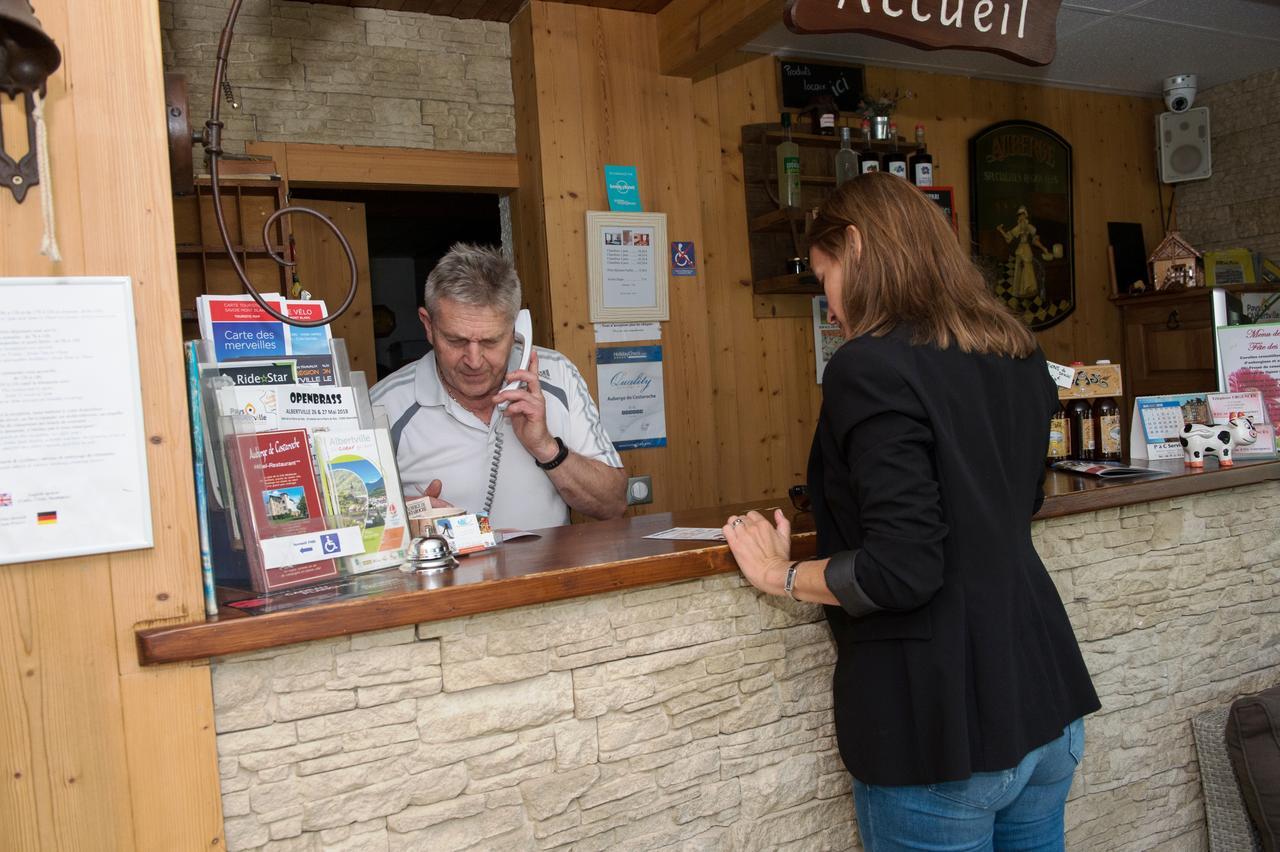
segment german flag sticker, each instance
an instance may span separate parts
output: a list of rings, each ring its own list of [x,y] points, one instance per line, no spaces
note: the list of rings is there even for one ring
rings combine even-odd
[[[37,521],[39,525],[52,524],[57,522],[57,511],[45,511],[37,513]]]

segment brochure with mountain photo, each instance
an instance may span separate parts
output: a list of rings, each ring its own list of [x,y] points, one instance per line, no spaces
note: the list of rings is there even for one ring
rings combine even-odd
[[[329,512],[340,526],[355,526],[361,530],[365,547],[364,555],[345,557],[342,562],[346,572],[355,574],[400,565],[404,560],[409,532],[400,481],[387,429],[359,429],[316,433],[314,439]]]

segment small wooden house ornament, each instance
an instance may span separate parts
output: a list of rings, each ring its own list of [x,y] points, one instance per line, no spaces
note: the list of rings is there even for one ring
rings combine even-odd
[[[1169,232],[1150,257],[1149,268],[1153,289],[1157,291],[1203,286],[1203,273],[1200,265],[1201,253],[1184,240],[1177,230]]]

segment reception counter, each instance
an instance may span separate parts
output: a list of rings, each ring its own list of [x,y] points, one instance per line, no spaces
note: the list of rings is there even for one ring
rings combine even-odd
[[[723,543],[647,540],[642,536],[672,526],[718,526],[738,506],[559,528],[469,559],[444,579],[393,574],[392,587],[370,597],[251,617],[229,611],[217,620],[140,630],[139,657],[147,664],[211,657],[226,835],[229,849],[675,848],[858,848],[848,779],[835,752],[830,689],[833,647],[819,607],[759,595],[742,581]],[[1032,536],[1067,606],[1104,707],[1087,721],[1089,748],[1068,809],[1068,848],[1143,849],[1166,843],[1193,849],[1203,844],[1203,813],[1189,721],[1195,713],[1280,680],[1280,461],[1190,472],[1171,464],[1167,476],[1114,483],[1051,473]],[[815,542],[799,518],[794,552],[811,553]]]

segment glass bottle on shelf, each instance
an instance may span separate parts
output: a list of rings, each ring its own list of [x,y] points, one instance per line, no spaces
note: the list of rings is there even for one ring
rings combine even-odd
[[[835,179],[837,187],[860,174],[860,156],[852,149],[851,140],[852,129],[846,126],[841,128],[841,146],[835,157]]]
[[[925,127],[923,123],[918,123],[915,128],[916,150],[910,159],[910,173],[912,182],[919,187],[933,186],[933,158],[927,151],[925,140]]]
[[[800,148],[791,138],[791,130],[792,118],[790,112],[782,112],[781,121],[786,134],[786,139],[777,146],[776,162],[778,186],[778,202],[783,207],[799,207],[801,203]]]
[[[1066,408],[1060,400],[1058,407],[1051,417],[1047,458],[1049,462],[1066,459],[1070,454],[1069,434]]]
[[[871,141],[871,123],[869,119],[864,118],[861,124],[863,139],[863,148],[861,153],[860,172],[864,173],[880,171],[880,160],[874,151]]]
[[[819,135],[832,136],[836,135],[836,126],[839,114],[838,107],[833,96],[828,93],[817,96],[811,101],[810,112],[812,127],[812,132]]]
[[[906,155],[900,151],[898,143],[897,123],[890,123],[889,129],[891,144],[890,151],[884,155],[881,169],[904,179],[908,178],[908,160]]]
[[[1096,456],[1099,460],[1116,461],[1122,459],[1122,439],[1123,433],[1119,406],[1114,398],[1102,397],[1093,401],[1093,416],[1096,433],[1095,440]],[[1110,360],[1098,360],[1099,365],[1110,364]]]

